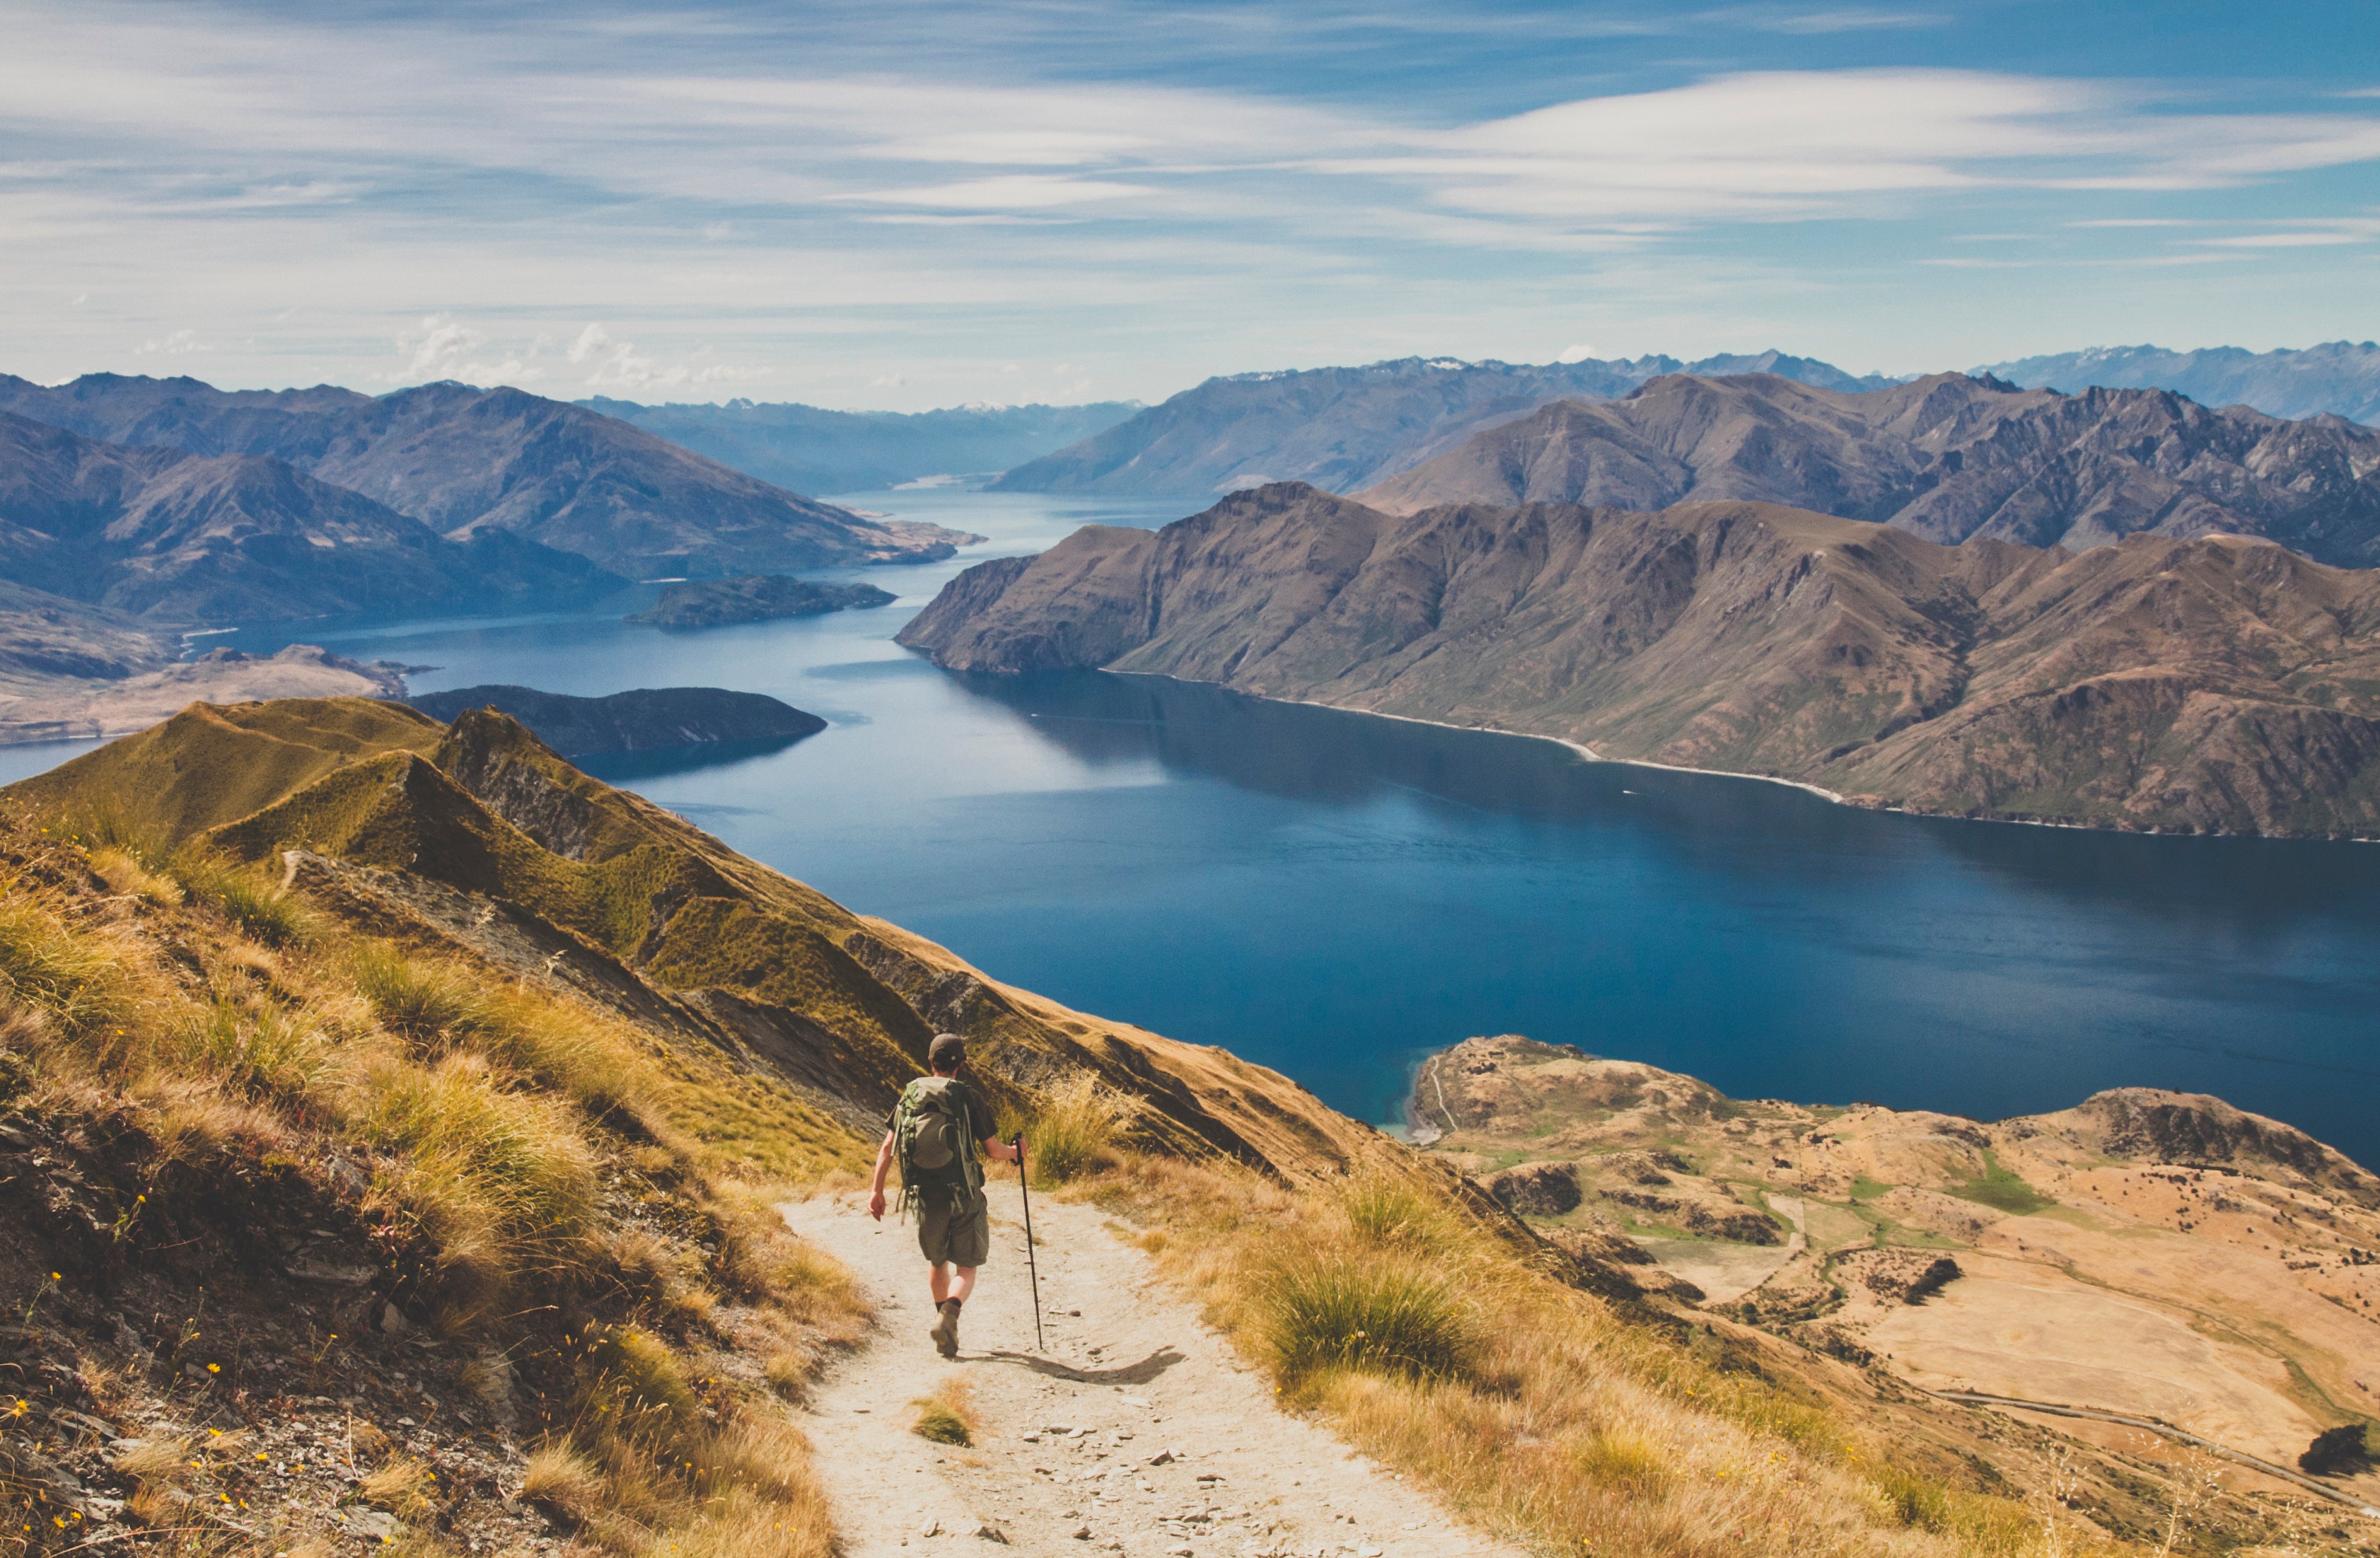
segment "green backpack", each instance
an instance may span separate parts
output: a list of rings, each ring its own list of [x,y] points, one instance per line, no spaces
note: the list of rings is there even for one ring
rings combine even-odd
[[[969,1109],[956,1079],[930,1075],[913,1081],[904,1090],[894,1117],[896,1154],[902,1177],[904,1209],[914,1208],[929,1192],[953,1202],[972,1200],[983,1182],[975,1145],[969,1139]]]

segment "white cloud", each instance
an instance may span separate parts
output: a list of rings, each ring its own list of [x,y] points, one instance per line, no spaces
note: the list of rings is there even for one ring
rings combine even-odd
[[[1567,346],[1557,356],[1556,360],[1563,364],[1572,364],[1594,358],[1598,355],[1596,346],[1586,343],[1578,343]]]
[[[2344,232],[2295,231],[2192,239],[2186,241],[2201,247],[2254,248],[2321,247],[2348,244],[2365,241],[2360,235]]]
[[[174,331],[161,339],[149,340],[134,349],[137,355],[182,356],[212,351],[213,347],[198,340],[196,331],[188,327]]]
[[[589,389],[631,389],[699,387],[766,377],[769,369],[712,363],[695,368],[683,364],[664,364],[637,350],[633,343],[613,338],[600,323],[588,324],[565,352],[568,363],[587,368],[583,382]]]
[[[501,352],[491,360],[479,356],[488,341],[486,334],[443,313],[423,317],[414,329],[399,333],[395,344],[404,366],[372,375],[382,382],[404,384],[453,380],[479,385],[535,383],[544,378],[544,369],[534,363],[535,345],[525,353]]]
[[[1156,192],[1147,186],[1021,173],[922,187],[880,189],[856,193],[839,198],[874,202],[939,207],[969,211],[1042,210],[1148,195]]]

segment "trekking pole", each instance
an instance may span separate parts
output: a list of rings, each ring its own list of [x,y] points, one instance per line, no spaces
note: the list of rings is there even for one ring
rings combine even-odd
[[[1035,1258],[1029,1197],[1021,1130],[1014,1137],[1012,1144],[1016,1148],[1027,1243],[1026,1249],[1036,1325],[1037,1351],[1046,1350],[1038,1292],[1038,1263]]]

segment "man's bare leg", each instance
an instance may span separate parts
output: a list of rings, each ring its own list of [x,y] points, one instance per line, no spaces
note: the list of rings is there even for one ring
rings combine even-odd
[[[938,1310],[944,1301],[955,1298],[963,1303],[970,1298],[975,1285],[978,1268],[965,1267],[952,1268],[941,1262],[929,1266],[929,1288],[934,1305]]]

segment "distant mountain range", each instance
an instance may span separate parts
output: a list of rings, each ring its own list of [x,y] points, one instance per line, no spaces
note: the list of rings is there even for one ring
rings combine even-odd
[[[940,476],[988,477],[1108,429],[1141,409],[1140,402],[1105,402],[1074,405],[963,406],[916,413],[832,411],[794,403],[673,404],[650,405],[599,397],[577,402],[581,406],[626,422],[765,481],[805,493],[880,490]]]
[[[1662,356],[1535,366],[1414,357],[1360,367],[1242,374],[1208,380],[1092,437],[1006,472],[991,490],[1198,496],[1293,478],[1338,491],[1353,491],[1412,466],[1482,430],[1560,399],[1609,399],[1660,375],[1687,371],[1708,374],[1768,373],[1845,392],[1882,387],[1894,381],[1881,377],[1856,378],[1826,363],[1769,352],[1707,358],[1692,365]]]
[[[1009,470],[992,489],[1201,497],[1279,480],[1302,480],[1341,493],[1371,488],[1486,430],[1560,400],[1593,402],[1621,397],[1654,379],[1683,373],[1706,378],[1768,374],[1821,389],[1848,392],[1883,390],[1906,380],[1875,374],[1855,377],[1826,362],[1772,352],[1707,357],[1693,363],[1660,355],[1535,366],[1415,357],[1351,368],[1243,374],[1213,379],[1068,447]],[[2360,421],[2380,421],[2380,346],[2343,343],[2256,355],[2232,347],[2173,353],[2154,347],[2107,348],[2005,363],[1982,370],[2022,387],[2080,392],[2093,387],[2171,389],[2213,408],[2243,404],[2275,416],[2300,419],[2329,412]]]
[[[133,616],[170,622],[254,621],[421,610],[491,610],[531,599],[586,598],[619,588],[624,581],[589,561],[492,526],[450,539],[420,521],[355,491],[311,477],[281,459],[245,453],[197,453],[106,441],[0,412],[0,575],[18,585]],[[104,630],[85,622],[70,637]],[[60,603],[49,610],[62,623],[67,615]]]
[[[2368,424],[2380,424],[2380,344],[2337,341],[2306,348],[2253,354],[2237,346],[2175,351],[2149,345],[2108,347],[2012,360],[1976,369],[2028,388],[2044,387],[2074,393],[2093,387],[2168,389],[2216,408],[2242,404],[2274,416],[2298,419],[2330,413]]]
[[[1093,667],[1209,682],[1254,694],[1576,741],[1600,755],[1791,779],[1870,803],[1960,815],[2162,829],[2380,837],[2380,572],[2330,569],[2259,540],[2135,536],[2077,554],[1985,539],[1947,547],[1895,528],[1759,502],[1692,502],[1651,513],[1564,503],[1453,503],[1402,516],[1291,482],[1242,493],[1160,531],[1089,525],[1038,558],[997,559],[964,572],[898,637],[953,670],[1003,671]]]
[[[2073,395],[1947,373],[1857,394],[1815,388],[1774,375],[1658,378],[1619,401],[1556,404],[1500,426],[1358,494],[1368,505],[1400,514],[1451,503],[1574,502],[1652,511],[1691,499],[1762,501],[1891,525],[1946,544],[1979,537],[2084,549],[2138,532],[2186,537],[2221,532],[2266,537],[2336,567],[2380,564],[2380,431],[2333,417],[2289,422],[2239,406],[2216,412],[2169,391],[2094,389]]]
[[[434,383],[375,397],[329,386],[278,392],[224,392],[187,377],[164,380],[95,374],[53,388],[0,374],[0,411],[109,442],[212,456],[265,456],[322,486],[288,489],[291,502],[336,503],[328,491],[340,488],[459,542],[500,532],[582,557],[627,578],[743,573],[945,557],[963,537],[936,526],[902,522],[880,524],[768,484],[614,418],[512,389]]]

